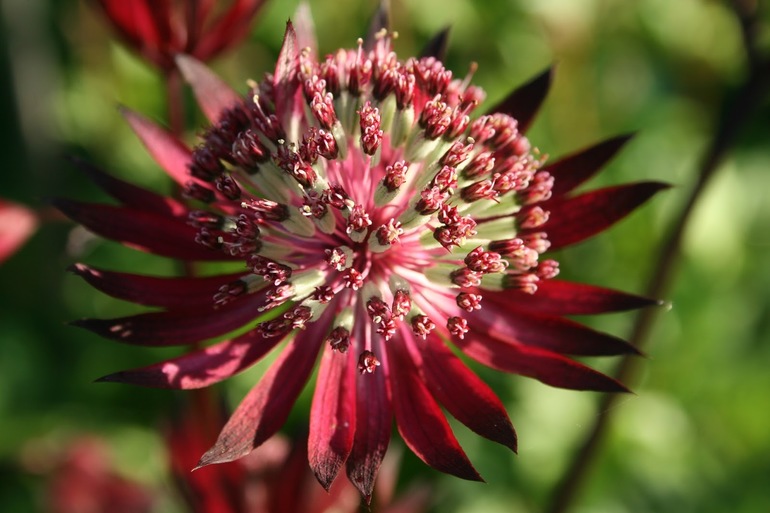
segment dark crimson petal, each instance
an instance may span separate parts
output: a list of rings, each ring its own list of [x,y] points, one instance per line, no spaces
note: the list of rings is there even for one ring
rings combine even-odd
[[[146,367],[118,372],[99,378],[98,382],[117,382],[157,388],[194,389],[206,387],[233,376],[254,364],[282,340],[283,336],[266,338],[254,330],[232,340],[227,340],[187,354]]]
[[[407,446],[425,463],[438,470],[468,480],[483,481],[470,462],[454,436],[445,416],[423,382],[411,357],[406,351],[403,340],[395,338],[386,343],[392,397],[398,430]],[[412,336],[410,333],[401,336]]]
[[[79,263],[72,266],[70,270],[83,278],[95,288],[113,297],[148,306],[153,306],[174,309],[210,306],[214,303],[213,298],[220,287],[244,276],[243,272],[234,274],[205,277],[159,277],[109,271],[88,266],[84,264]]]
[[[607,392],[628,392],[627,388],[615,380],[566,357],[541,348],[512,344],[493,338],[486,333],[478,332],[472,328],[471,332],[467,334],[464,339],[453,338],[453,342],[468,356],[492,368],[537,379],[551,386],[576,390],[589,390]]]
[[[116,240],[136,249],[162,256],[187,260],[218,261],[236,259],[221,252],[207,248],[195,242],[197,229],[180,220],[141,210],[98,204],[91,204],[62,199],[58,199],[53,202],[56,207],[66,215],[95,233],[109,239]]]
[[[421,347],[424,353],[422,364],[425,374],[425,380],[433,396],[457,419],[478,434],[508,447],[515,452],[517,448],[517,436],[505,409],[498,397],[479,377],[464,365],[446,346],[439,336],[429,334],[425,344]]]
[[[347,461],[346,469],[349,480],[356,486],[368,504],[370,503],[377,474],[390,441],[392,422],[392,406],[386,386],[386,379],[385,372],[381,368],[369,375],[360,376],[356,380],[356,427],[353,447]],[[362,340],[363,333],[355,335],[357,340]],[[365,315],[362,311],[359,315]],[[361,325],[365,323],[356,323]]]
[[[563,199],[559,198],[546,202],[542,207],[550,212],[550,219],[542,228],[548,235],[551,250],[559,249],[586,239],[606,229],[626,216],[658,192],[671,186],[658,182],[640,182],[594,190],[575,197]]]
[[[549,172],[554,178],[554,184],[552,190],[554,197],[566,194],[596,174],[626,143],[632,139],[634,134],[625,134],[607,140],[590,147],[581,150],[562,158],[556,162],[545,166],[545,170]]]
[[[425,45],[420,53],[420,57],[433,57],[441,61],[444,61],[446,57],[450,27],[446,27],[439,32],[429,41]]]
[[[326,327],[315,321],[304,332],[300,332],[284,349],[259,382],[242,401],[221,432],[215,444],[202,456],[197,468],[216,463],[222,463],[243,457],[278,431],[285,421],[292,407],[307,381],[314,366]]]
[[[154,159],[167,173],[174,181],[183,186],[191,180],[195,180],[188,171],[188,165],[191,160],[191,151],[178,139],[167,131],[143,116],[126,108],[121,108],[121,113]]]
[[[501,113],[510,115],[518,121],[518,128],[520,132],[525,132],[531,124],[536,114],[549,91],[553,75],[554,68],[552,66],[530,81],[520,86],[512,92],[503,100],[488,111],[488,113]]]
[[[628,310],[654,305],[661,305],[659,301],[606,288],[585,284],[552,279],[538,281],[538,289],[533,295],[516,290],[492,291],[484,290],[484,301],[492,301],[503,307],[506,311],[513,310],[528,312],[536,312],[549,315],[589,315]]]
[[[228,10],[217,19],[212,26],[203,30],[203,37],[192,51],[196,58],[203,60],[208,60],[241,41],[248,33],[253,19],[266,0],[235,0]]]
[[[138,209],[164,215],[168,217],[182,217],[187,215],[188,209],[181,203],[171,198],[165,197],[119,179],[105,172],[88,162],[78,158],[73,158],[72,162],[85,173],[93,182],[110,195],[127,206]]]
[[[482,331],[488,333],[493,337],[510,343],[534,346],[561,353],[586,356],[596,356],[630,354],[640,354],[638,350],[622,339],[593,330],[574,321],[560,317],[532,312],[522,312],[512,309],[500,308],[498,304],[491,302],[485,305],[482,310],[464,315],[475,327],[483,327]]]
[[[242,98],[203,63],[191,57],[184,55],[177,55],[176,62],[185,79],[191,87],[198,103],[207,119],[213,124],[217,123],[222,112],[242,103]]]
[[[308,448],[310,466],[322,486],[328,491],[351,451],[355,432],[355,386],[357,357],[354,351],[339,353],[326,346],[323,353],[311,409]]]
[[[299,91],[299,80],[298,76],[299,56],[299,50],[297,46],[297,38],[291,21],[288,21],[286,27],[283,43],[277,61],[273,79],[275,99],[275,112],[280,114],[283,113],[284,117],[291,115],[297,106],[295,103],[295,97]]]
[[[89,330],[106,338],[134,345],[163,346],[189,344],[217,337],[242,327],[260,315],[258,308],[265,303],[265,292],[260,292],[238,298],[232,302],[219,308],[209,306],[192,309],[144,313],[132,316],[112,319],[83,319],[71,323]]]

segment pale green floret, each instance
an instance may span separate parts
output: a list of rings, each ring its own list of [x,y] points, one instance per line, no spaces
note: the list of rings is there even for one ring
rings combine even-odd
[[[404,154],[404,158],[409,162],[425,161],[428,156],[438,147],[442,140],[441,138],[431,139],[426,138],[424,129],[419,126],[419,124],[415,124],[412,128],[412,130],[407,139],[406,144],[406,148]]]
[[[313,293],[316,287],[324,284],[328,274],[318,269],[309,269],[309,270],[293,274],[289,282],[292,286],[293,295],[297,297],[306,297]]]
[[[282,226],[292,233],[304,237],[312,237],[316,231],[316,225],[305,216],[298,210],[291,207],[288,211],[288,218],[281,223]]]
[[[338,151],[338,158],[342,160],[346,158],[348,149],[347,146],[347,139],[345,130],[338,119],[331,128],[331,133],[335,140],[337,145]]]
[[[479,238],[490,240],[507,239],[515,237],[516,235],[515,223],[514,218],[509,216],[486,222],[480,223],[476,226],[477,236]]]
[[[315,224],[323,233],[330,234],[334,233],[336,229],[336,222],[335,217],[332,212],[328,211],[319,219],[312,216],[312,220]]]
[[[399,290],[402,290],[408,293],[411,292],[411,286],[409,282],[403,278],[394,273],[390,275],[389,280],[389,287],[393,295]]]
[[[287,203],[293,197],[291,193],[292,188],[287,187],[287,183],[284,178],[286,175],[285,171],[281,169],[271,160],[260,165],[257,173],[250,175],[246,178],[267,198],[278,203]],[[299,186],[296,181],[292,179],[295,188]]]
[[[518,202],[518,198],[516,194],[510,192],[498,198],[498,201],[488,200],[481,200],[471,203],[469,208],[461,209],[464,214],[470,214],[476,219],[488,217],[510,216],[520,211],[522,205]]]
[[[382,102],[378,102],[377,107],[379,108],[381,116],[380,127],[384,133],[389,132],[395,116],[397,106],[395,98],[393,95],[388,95]]]
[[[344,327],[348,332],[352,332],[355,318],[354,313],[352,308],[348,306],[341,311],[335,318],[335,326]]]
[[[311,316],[308,322],[317,321],[326,309],[330,303],[323,303],[317,300],[308,298],[300,302],[300,306],[304,306],[309,308],[311,312]]]
[[[481,287],[488,290],[499,291],[505,289],[504,282],[506,275],[505,273],[491,273],[483,275],[482,280]]]
[[[415,117],[415,113],[412,106],[409,106],[404,109],[398,109],[395,113],[390,131],[391,133],[391,147],[400,147],[406,140],[408,135],[414,124]]]
[[[459,288],[459,286],[454,283],[451,278],[451,273],[457,270],[459,266],[456,264],[443,263],[433,266],[424,271],[424,275],[433,283],[437,285],[453,288]]]

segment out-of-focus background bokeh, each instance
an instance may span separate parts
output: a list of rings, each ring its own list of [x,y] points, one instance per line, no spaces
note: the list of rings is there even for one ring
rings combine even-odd
[[[44,224],[26,245],[0,267],[0,511],[43,511],[48,477],[67,446],[86,432],[103,438],[119,474],[142,483],[160,498],[156,511],[183,511],[168,474],[165,447],[157,429],[184,394],[91,382],[100,375],[157,361],[175,352],[119,345],[66,324],[80,317],[113,317],[137,311],[135,307],[104,296],[64,270],[76,260],[117,270],[165,274],[178,272],[173,263],[99,240],[61,218],[47,203],[54,196],[105,199],[67,160],[68,154],[85,157],[124,179],[162,191],[171,190],[167,178],[152,162],[114,107],[121,103],[163,122],[167,118],[161,76],[117,41],[91,2],[71,0],[3,0],[0,6],[0,156],[0,196],[36,208]],[[613,135],[639,132],[592,186],[650,179],[667,181],[675,185],[608,232],[558,255],[565,277],[635,292],[644,292],[664,237],[694,184],[702,156],[718,121],[721,106],[748,73],[739,24],[724,0],[492,0],[393,0],[393,27],[400,34],[395,46],[401,58],[416,54],[435,32],[451,25],[447,66],[462,77],[476,61],[474,81],[488,92],[487,106],[555,62],[557,70],[551,93],[528,137],[544,152],[555,158]],[[737,143],[700,199],[684,236],[682,257],[666,297],[671,306],[658,316],[634,390],[615,406],[607,443],[575,507],[578,512],[770,512],[770,155],[770,110],[766,101],[738,136]],[[456,434],[487,484],[463,482],[429,469],[412,456],[405,454],[400,486],[414,479],[434,484],[434,512],[540,512],[596,414],[597,394],[553,390],[537,382],[478,369],[505,401],[521,439],[518,457],[456,425]],[[269,0],[241,47],[211,64],[235,88],[273,68],[286,20],[297,6],[294,1]],[[322,53],[355,45],[375,7],[373,1],[310,1]],[[622,313],[589,320],[595,327],[626,337],[636,314]],[[257,367],[226,383],[222,389],[234,405],[260,375]],[[766,54],[770,47],[770,11],[760,4],[759,42]],[[292,416],[287,430],[300,429],[307,416],[310,395],[306,391]],[[189,100],[188,115],[202,119]],[[614,362],[595,362],[608,371]]]

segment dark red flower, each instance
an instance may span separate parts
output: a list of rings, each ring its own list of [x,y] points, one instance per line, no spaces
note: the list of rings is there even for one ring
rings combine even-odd
[[[236,263],[231,274],[203,277],[162,278],[114,272],[77,264],[73,270],[104,293],[163,310],[117,319],[87,319],[75,324],[112,339],[136,345],[165,346],[219,339],[217,343],[156,365],[109,375],[101,380],[189,390],[214,384],[250,366],[283,341],[289,339],[265,375],[241,403],[199,466],[242,458],[280,429],[321,355],[310,420],[309,464],[327,489],[345,464],[349,478],[367,498],[390,439],[393,419],[408,447],[429,466],[466,479],[481,480],[454,436],[441,407],[478,434],[516,450],[517,437],[500,399],[448,346],[494,369],[533,377],[549,385],[579,390],[624,391],[623,385],[566,355],[603,356],[637,352],[625,342],[564,317],[624,310],[654,304],[649,299],[599,287],[557,280],[558,264],[542,253],[579,242],[609,227],[666,186],[648,181],[576,194],[572,190],[596,173],[629,138],[621,136],[547,165],[523,134],[548,90],[550,72],[521,87],[485,116],[470,117],[485,94],[467,79],[456,79],[436,57],[398,59],[388,31],[379,31],[369,43],[316,60],[289,23],[275,71],[243,96],[234,93],[199,62],[183,57],[178,62],[212,125],[195,151],[137,113],[126,111],[124,116],[159,164],[184,187],[195,207],[141,189],[84,165],[95,181],[122,204],[115,206],[59,201],[61,210],[98,234],[159,255],[191,261],[224,260]],[[220,340],[247,326],[238,336]]]
[[[203,61],[209,60],[235,45],[247,35],[252,20],[266,0],[229,0],[227,8],[221,9],[214,0],[98,0],[107,18],[128,45],[148,60],[163,70],[169,70],[175,67],[174,58],[177,54],[184,53]]]

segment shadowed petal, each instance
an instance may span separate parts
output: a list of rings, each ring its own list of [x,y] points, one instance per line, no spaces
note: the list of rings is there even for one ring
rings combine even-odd
[[[117,382],[157,388],[194,389],[206,387],[235,375],[254,364],[282,340],[283,336],[266,338],[256,331],[251,331],[235,339],[221,342],[206,348],[149,366],[115,373],[99,378],[98,382]]]
[[[622,339],[593,330],[574,321],[560,317],[532,312],[523,313],[512,309],[500,308],[498,304],[490,302],[484,306],[482,311],[466,314],[467,319],[495,338],[511,343],[534,346],[561,353],[588,356],[599,356],[629,354],[639,354],[638,350]]]
[[[188,211],[187,207],[172,198],[161,196],[150,191],[119,179],[105,172],[86,161],[78,158],[72,158],[71,161],[97,185],[111,196],[127,206],[137,209],[149,211],[169,217],[182,217],[187,215]]]
[[[98,235],[121,242],[130,247],[162,256],[186,260],[219,261],[236,259],[221,252],[207,248],[195,242],[198,230],[181,220],[159,215],[148,211],[107,205],[83,203],[69,200],[57,199],[52,203],[68,217],[81,224]]]
[[[366,37],[364,39],[364,50],[369,51],[374,49],[377,34],[384,30],[390,30],[390,24],[391,15],[390,10],[390,0],[380,0],[377,11],[372,18],[370,22]]]
[[[143,116],[124,107],[119,110],[154,159],[167,173],[174,181],[183,186],[191,180],[195,180],[188,171],[188,165],[191,160],[191,151],[182,142],[167,131]]]
[[[542,228],[547,232],[551,250],[558,249],[584,240],[606,229],[626,216],[658,192],[671,186],[658,182],[640,182],[596,190],[568,199],[557,198],[546,202],[543,207],[550,212],[550,219]]]
[[[161,43],[161,36],[149,4],[146,0],[138,0],[130,2],[123,0],[97,0],[105,12],[107,18],[127,43],[159,66],[163,64],[162,59],[158,51]]]
[[[242,98],[203,63],[187,55],[177,55],[176,62],[184,78],[192,88],[193,92],[200,107],[207,119],[213,124],[217,123],[222,112],[242,103]]]
[[[504,406],[496,395],[478,376],[469,369],[450,351],[438,336],[430,335],[422,348],[424,352],[422,363],[427,384],[433,396],[457,419],[478,434],[508,447],[515,452],[517,448],[517,437]]]
[[[246,274],[242,272],[234,274],[205,277],[160,277],[117,272],[92,267],[79,263],[73,265],[70,270],[83,278],[95,288],[113,297],[148,306],[154,306],[173,309],[210,306],[214,303],[214,296],[221,286],[237,280]]]
[[[0,200],[0,263],[16,252],[27,239],[36,229],[38,222],[36,216],[32,211],[20,205]]]
[[[577,390],[589,390],[607,392],[627,392],[627,388],[615,380],[566,357],[550,351],[534,347],[506,343],[480,332],[472,331],[461,340],[454,337],[453,342],[468,356],[492,368],[534,378],[555,387]]]
[[[310,466],[322,486],[328,491],[351,450],[355,431],[355,378],[356,364],[354,351],[350,351],[344,354],[334,351],[329,347],[324,347],[311,410],[308,449]]]
[[[489,110],[488,113],[502,113],[510,115],[518,121],[518,128],[521,133],[525,132],[531,124],[550,88],[554,70],[552,66],[530,81],[520,86],[499,103]]]
[[[496,302],[505,309],[554,315],[590,315],[634,309],[661,304],[659,301],[611,289],[585,284],[552,279],[538,282],[538,288],[536,294],[528,294],[517,290],[491,291],[484,290],[484,300]]]
[[[568,193],[600,171],[603,167],[626,143],[632,139],[634,134],[625,134],[607,140],[564,157],[552,164],[547,164],[544,169],[554,177],[554,184],[552,190],[553,196],[559,196]]]
[[[356,380],[356,426],[353,447],[347,461],[346,468],[348,478],[358,489],[369,505],[377,474],[390,441],[392,422],[392,406],[386,386],[386,372],[379,372],[386,369],[381,369],[369,375],[359,376]],[[363,335],[358,335],[359,340]]]
[[[243,457],[270,437],[283,425],[294,403],[308,379],[313,368],[326,326],[318,327],[322,323],[317,322],[310,325],[306,331],[300,333],[282,350],[280,355],[259,382],[242,401],[221,432],[215,444],[202,456],[197,468],[211,464],[227,462]]]
[[[73,325],[87,329],[106,338],[135,345],[160,346],[189,344],[202,341],[226,334],[245,325],[260,315],[258,308],[265,303],[265,292],[256,292],[236,299],[223,307],[217,308],[210,306],[178,311],[152,312],[114,319],[85,319],[74,321]]]
[[[446,56],[447,50],[450,27],[446,27],[439,32],[429,41],[425,45],[420,53],[420,57],[433,57],[439,60],[444,60]]]
[[[419,375],[412,358],[407,354],[402,340],[395,338],[386,344],[394,409],[398,429],[405,443],[425,463],[438,470],[468,480],[483,481],[470,462],[454,436],[444,415]]]

